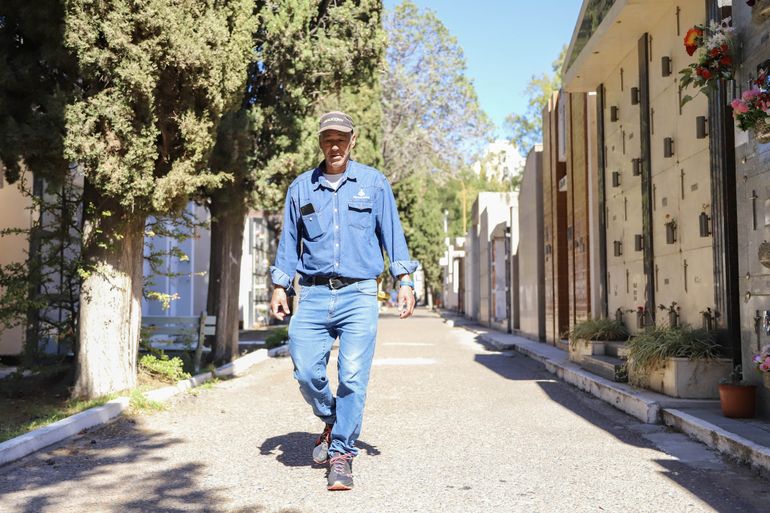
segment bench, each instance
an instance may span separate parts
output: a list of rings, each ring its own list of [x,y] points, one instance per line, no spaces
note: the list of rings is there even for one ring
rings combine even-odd
[[[149,331],[146,335],[149,339],[150,348],[166,351],[186,351],[194,348],[195,352],[194,360],[195,372],[199,370],[202,353],[211,351],[209,347],[204,347],[205,336],[215,335],[216,327],[216,316],[209,316],[205,311],[199,316],[142,316],[142,329]],[[173,340],[152,340],[159,335],[167,335],[172,336]]]

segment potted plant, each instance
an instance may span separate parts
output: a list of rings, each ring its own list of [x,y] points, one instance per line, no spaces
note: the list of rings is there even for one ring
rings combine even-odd
[[[568,333],[569,343],[569,356],[571,360],[579,363],[585,356],[600,355],[604,355],[606,343],[614,341],[624,341],[628,340],[629,334],[623,323],[615,319],[601,318],[596,318],[583,321],[573,326]]]
[[[743,380],[742,366],[736,365],[728,377],[721,380],[719,386],[720,405],[724,416],[731,418],[753,418],[755,415],[755,408],[756,386],[748,383]]]
[[[651,326],[630,339],[628,343],[629,351],[628,367],[629,383],[674,397],[699,399],[718,398],[718,381],[732,370],[732,361],[720,357],[720,349],[711,332],[701,329],[694,329],[689,326],[684,325],[675,327],[665,326]]]
[[[712,20],[709,25],[696,25],[688,30],[684,39],[684,45],[688,55],[692,56],[698,51],[697,60],[680,71],[680,86],[683,90],[691,85],[706,94],[709,89],[713,89],[720,79],[731,80],[733,76],[733,30],[730,18],[726,18],[720,23]],[[681,104],[683,105],[694,97],[683,94]]]

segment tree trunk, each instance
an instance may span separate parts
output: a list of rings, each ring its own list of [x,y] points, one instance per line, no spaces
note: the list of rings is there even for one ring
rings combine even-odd
[[[117,204],[107,201],[86,184],[83,240],[84,244],[83,255],[87,268],[80,295],[79,330],[79,349],[77,353],[76,379],[72,397],[89,399],[136,387],[137,361],[141,322],[141,305],[143,281],[143,242],[145,218],[136,214],[124,212]]]
[[[207,307],[208,315],[216,315],[216,332],[212,349],[213,363],[220,364],[229,362],[238,356],[239,326],[239,294],[244,222],[247,209],[242,194],[237,187],[231,185],[220,191],[212,197],[209,207],[211,215],[211,243]]]

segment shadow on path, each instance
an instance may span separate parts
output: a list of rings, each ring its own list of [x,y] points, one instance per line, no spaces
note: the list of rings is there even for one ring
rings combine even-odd
[[[206,489],[201,483],[208,471],[207,466],[196,461],[172,466],[164,465],[165,458],[157,454],[159,449],[171,447],[186,442],[161,432],[145,430],[138,426],[130,419],[121,419],[116,422],[87,433],[53,448],[0,468],[0,510],[4,513],[36,513],[70,511],[88,511],[155,512],[178,513],[190,511],[217,513],[260,513],[268,511],[260,505],[234,509],[226,507],[227,500],[215,490]]]
[[[604,414],[593,405],[598,399],[562,381],[546,370],[542,364],[512,350],[490,354],[475,354],[475,361],[504,378],[515,381],[535,381],[551,400],[626,444],[660,452],[664,452],[650,441],[627,427],[643,425],[640,421],[618,410],[616,419]],[[761,506],[767,497],[757,483],[755,474],[748,469],[740,468],[723,476],[723,471],[707,471],[691,467],[683,462],[662,458],[653,460],[661,466],[660,473],[695,495],[720,513],[736,513],[767,512],[768,508]],[[488,350],[497,351],[477,337],[476,341]],[[743,486],[735,486],[739,480]],[[703,451],[709,450],[704,446]]]
[[[273,437],[267,439],[260,445],[260,455],[271,455],[275,454],[277,461],[288,467],[295,467],[310,466],[314,465],[312,461],[311,455],[318,433],[300,432],[293,432]],[[369,456],[377,456],[381,454],[380,449],[358,439],[356,446],[359,450],[365,453]]]

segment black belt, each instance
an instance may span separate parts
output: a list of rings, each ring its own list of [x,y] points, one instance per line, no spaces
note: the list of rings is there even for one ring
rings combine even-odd
[[[357,278],[335,277],[313,276],[309,277],[306,277],[299,283],[307,285],[325,285],[332,289],[339,289],[354,283],[365,280],[367,278]]]

